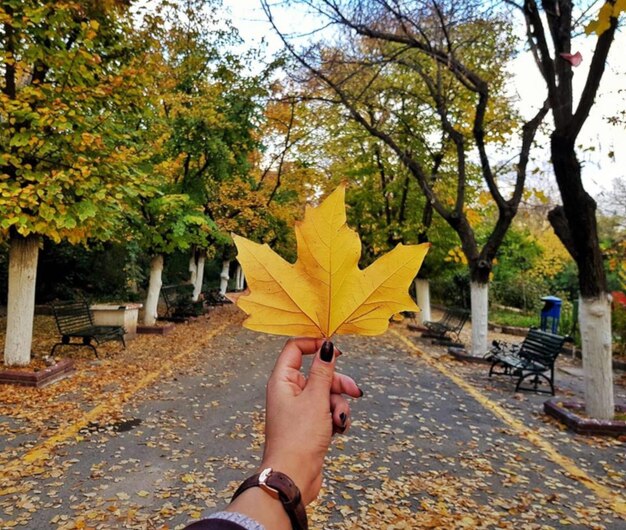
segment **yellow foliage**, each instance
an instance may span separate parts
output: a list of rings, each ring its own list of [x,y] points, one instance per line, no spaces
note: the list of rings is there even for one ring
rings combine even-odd
[[[536,241],[542,250],[542,254],[541,259],[537,260],[533,267],[529,272],[529,276],[537,278],[552,278],[562,271],[571,260],[571,257],[559,239],[551,228],[547,228],[539,233],[536,237]]]
[[[622,13],[626,12],[626,0],[616,0],[614,4],[612,4],[608,1],[603,4],[599,11],[597,19],[594,20],[585,27],[585,31],[587,35],[595,33],[599,36],[610,27],[611,22],[611,18],[617,19]]]
[[[476,228],[482,220],[481,213],[473,209],[466,209],[465,214],[468,221],[470,225],[474,228]]]
[[[444,261],[458,263],[463,265],[467,265],[468,261],[461,247],[458,246],[450,250],[449,250],[447,255],[444,259]]]

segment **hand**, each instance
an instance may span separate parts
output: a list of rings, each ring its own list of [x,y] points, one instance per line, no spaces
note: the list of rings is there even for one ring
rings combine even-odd
[[[330,444],[333,432],[344,432],[349,427],[350,407],[343,394],[356,398],[362,396],[362,392],[350,377],[335,373],[336,358],[339,353],[336,349],[327,351],[327,362],[319,354],[324,343],[323,339],[290,339],[281,352],[267,386],[265,449],[262,468],[270,467],[288,475],[300,489],[304,503],[308,504],[317,497],[322,483],[322,470],[324,459]],[[303,355],[316,354],[307,379],[301,371]]]

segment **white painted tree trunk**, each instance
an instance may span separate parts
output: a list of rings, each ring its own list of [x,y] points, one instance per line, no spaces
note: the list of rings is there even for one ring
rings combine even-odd
[[[417,304],[421,310],[418,316],[420,324],[422,324],[427,321],[431,321],[431,309],[429,285],[429,281],[427,280],[418,278],[414,281],[415,285]]]
[[[195,249],[192,249],[190,257],[188,269],[190,273],[190,277],[189,282],[194,285],[195,285],[197,277],[198,269],[197,262],[196,253]]]
[[[238,264],[237,268],[236,279],[236,285],[235,287],[237,291],[240,291],[244,289],[245,281],[245,276],[242,269],[241,265]]]
[[[6,366],[24,366],[30,364],[35,302],[36,277],[39,246],[39,237],[31,236],[24,238],[19,236],[10,238],[8,281],[7,318],[4,354],[4,361]]]
[[[230,260],[224,260],[223,263],[222,271],[220,275],[220,292],[223,296],[226,294],[228,286],[228,282],[230,278],[229,276]]]
[[[150,273],[148,291],[145,304],[144,313],[144,325],[148,326],[152,326],[156,324],[158,313],[158,306],[160,291],[162,284],[162,275],[164,262],[164,258],[161,254],[153,257],[150,263]]]
[[[481,357],[488,351],[488,293],[489,287],[487,283],[470,282],[471,298],[471,314],[472,336],[472,344],[471,351],[472,355]]]
[[[197,258],[196,267],[196,273],[193,284],[194,285],[193,296],[193,301],[198,301],[202,290],[204,271],[205,259],[205,255],[202,253],[200,253]]]
[[[612,357],[611,312],[610,297],[605,293],[598,298],[579,298],[579,322],[581,334],[586,414],[595,419],[612,419],[614,415],[614,397]]]

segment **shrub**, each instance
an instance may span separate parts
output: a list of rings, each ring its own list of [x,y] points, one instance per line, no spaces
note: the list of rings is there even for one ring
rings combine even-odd
[[[626,354],[626,306],[618,303],[613,303],[612,320],[613,348],[613,353],[622,355]]]

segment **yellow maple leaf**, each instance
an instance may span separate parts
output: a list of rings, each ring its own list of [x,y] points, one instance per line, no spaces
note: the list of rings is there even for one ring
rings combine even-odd
[[[240,297],[237,305],[249,315],[243,325],[247,328],[272,334],[328,338],[336,334],[378,335],[386,331],[390,316],[401,311],[420,311],[407,292],[430,245],[398,245],[364,270],[357,268],[362,246],[358,234],[346,226],[345,187],[339,186],[318,208],[307,207],[304,220],[295,225],[298,259],[293,265],[272,251],[268,245],[260,245],[239,236],[233,236],[238,252],[237,258],[243,268],[251,293]]]

